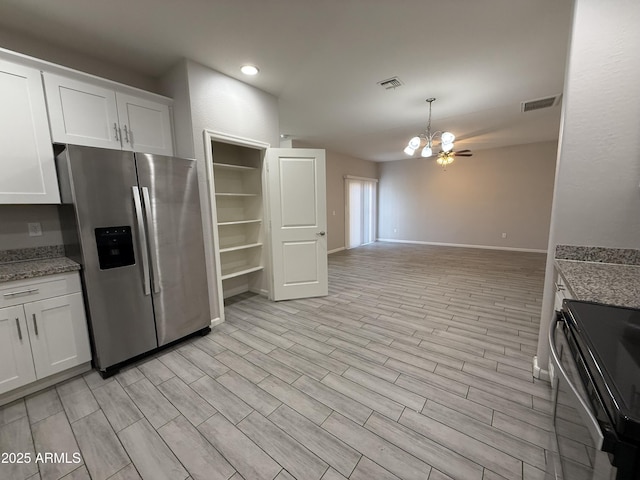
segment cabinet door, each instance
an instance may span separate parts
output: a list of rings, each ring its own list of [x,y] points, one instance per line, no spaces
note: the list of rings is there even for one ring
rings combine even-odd
[[[39,71],[0,59],[0,163],[2,170],[0,177],[0,203],[22,204],[27,203],[60,203],[52,145],[48,125],[44,93]]]
[[[91,359],[87,328],[81,292],[68,295],[62,296],[25,304],[24,307],[37,377],[42,378],[86,362]]]
[[[123,149],[139,152],[173,156],[172,134],[169,107],[163,104],[124,94],[117,93],[117,99],[118,115],[121,127]]]
[[[36,380],[34,367],[23,307],[17,306],[0,309],[0,394],[19,387]]]
[[[52,138],[54,142],[117,149],[121,149],[120,134],[117,114],[116,99],[114,91],[87,83],[45,72],[43,75],[47,97]]]

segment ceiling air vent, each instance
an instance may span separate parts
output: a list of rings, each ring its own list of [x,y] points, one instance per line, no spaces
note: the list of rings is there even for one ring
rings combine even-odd
[[[521,112],[527,112],[547,108],[554,106],[559,105],[561,100],[561,94],[557,95],[543,98],[527,101],[521,103]]]
[[[390,78],[376,83],[381,86],[387,90],[392,89],[394,89],[403,85],[403,84],[397,77],[394,77]]]

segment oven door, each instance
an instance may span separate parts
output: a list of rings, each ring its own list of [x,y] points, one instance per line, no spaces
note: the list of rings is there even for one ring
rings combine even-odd
[[[607,453],[601,451],[604,437],[578,370],[585,367],[581,357],[576,361],[569,346],[569,341],[565,332],[566,327],[560,316],[558,320],[552,322],[549,335],[550,351],[551,351],[550,370],[553,388],[552,392],[554,432],[551,436],[551,456],[547,473],[547,479],[579,480],[616,480],[616,468],[611,465]]]

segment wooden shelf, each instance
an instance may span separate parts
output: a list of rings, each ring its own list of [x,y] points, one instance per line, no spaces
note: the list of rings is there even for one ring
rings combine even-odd
[[[253,219],[251,220],[230,221],[222,222],[218,222],[218,226],[236,225],[247,224],[256,223],[260,223],[263,221],[260,219]]]
[[[254,171],[258,169],[255,167],[237,165],[220,163],[215,163],[214,161],[213,166],[219,169],[249,171]]]
[[[246,244],[223,248],[219,249],[220,253],[224,253],[228,252],[237,251],[245,249],[260,247],[264,244],[261,243],[254,243],[250,244]]]
[[[236,193],[226,192],[224,193],[217,193],[214,195],[218,196],[239,197],[255,197],[259,195],[256,193]]]
[[[246,267],[240,270],[232,271],[225,273],[223,269],[223,271],[221,280],[225,280],[240,276],[259,271],[265,268],[262,266],[255,266],[253,267]]]

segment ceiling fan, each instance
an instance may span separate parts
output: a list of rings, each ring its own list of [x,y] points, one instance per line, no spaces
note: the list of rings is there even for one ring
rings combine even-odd
[[[472,155],[471,150],[465,149],[466,150],[453,151],[455,150],[445,151],[440,151],[437,156],[436,160],[439,165],[444,166],[451,164],[454,160],[456,156],[465,157],[471,157]]]

